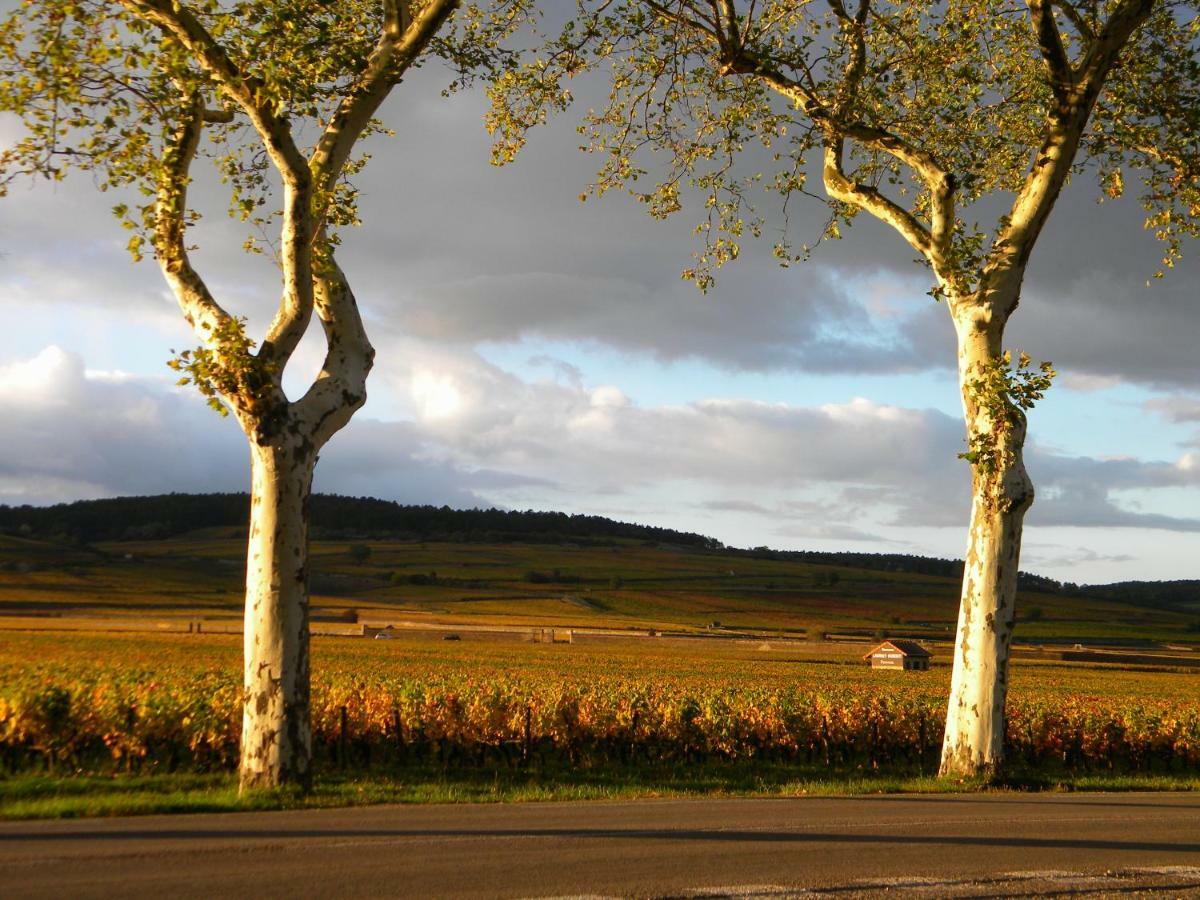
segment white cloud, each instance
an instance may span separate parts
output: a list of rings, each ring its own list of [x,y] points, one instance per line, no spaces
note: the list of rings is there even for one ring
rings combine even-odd
[[[1074,391],[1085,393],[1090,393],[1110,390],[1124,384],[1124,379],[1117,375],[1092,374],[1077,372],[1065,372],[1055,379],[1055,386]]]
[[[15,113],[7,112],[0,112],[0,152],[10,149],[24,136],[26,132],[19,117]]]
[[[617,387],[613,385],[603,385],[591,390],[590,397],[592,406],[599,408],[617,408],[629,406],[630,402],[628,397]]]
[[[1053,569],[1091,567],[1101,564],[1124,563],[1132,561],[1136,558],[1127,553],[1102,553],[1091,547],[1069,546],[1032,542],[1024,555],[1026,566],[1030,564]]]
[[[32,359],[16,361],[0,366],[0,396],[9,404],[15,407],[53,408],[71,405],[76,398],[84,375],[81,360],[57,346],[49,346]]]
[[[1174,394],[1168,396],[1156,397],[1146,402],[1145,406],[1147,410],[1158,414],[1174,423],[1185,423],[1200,422],[1200,396],[1180,394]]]
[[[232,420],[219,418],[192,392],[168,388],[163,379],[88,377],[81,357],[51,346],[32,358],[0,367],[0,415],[6,423],[6,449],[0,460],[0,502],[13,504],[57,502],[117,495],[196,491],[237,491],[248,489],[248,465],[244,438]],[[520,483],[527,479],[489,471],[483,466],[468,471],[429,453],[422,438],[409,423],[378,423],[364,418],[338,436],[321,457],[316,488],[332,492],[379,495],[408,502],[471,505],[481,502],[475,486]]]
[[[529,381],[482,360],[475,348],[532,339],[612,348],[646,362],[683,361],[753,376],[814,374],[806,386],[828,384],[830,373],[886,374],[951,369],[955,345],[946,309],[925,296],[927,276],[895,234],[862,216],[846,240],[821,247],[813,262],[780,271],[765,244],[750,242],[707,297],[677,279],[695,247],[690,211],[665,224],[651,221],[629,199],[614,195],[581,206],[574,198],[596,161],[575,153],[576,137],[568,127],[539,133],[515,167],[489,168],[479,95],[438,98],[443,73],[425,70],[408,79],[384,113],[405,124],[396,140],[373,143],[374,160],[362,178],[364,229],[347,234],[341,257],[380,350],[369,406],[323,453],[317,489],[435,503],[509,502],[644,519],[717,534],[731,543],[908,541],[914,552],[961,546],[969,496],[960,421],[928,408],[925,394],[886,403],[867,397],[840,403],[777,404],[758,402],[754,393],[685,386],[686,403],[646,405],[636,384],[608,376],[592,381],[575,358],[537,360],[551,377]],[[170,392],[158,376],[167,348],[192,341],[153,263],[131,266],[106,196],[81,179],[53,189],[16,190],[0,204],[0,313],[23,326],[0,338],[0,415],[5,415],[7,449],[0,463],[0,496],[28,502],[151,491],[241,489],[246,484],[244,442],[233,423],[219,421],[191,394]],[[1168,385],[1174,393],[1149,409],[1177,423],[1200,422],[1193,339],[1200,322],[1194,258],[1150,290],[1143,286],[1160,250],[1143,233],[1136,203],[1107,203],[1101,214],[1074,186],[1061,201],[1033,257],[1022,305],[1010,324],[1008,345],[1054,361],[1075,392],[1131,383]],[[1133,444],[1137,459],[1088,459],[1031,448],[1030,465],[1041,495],[1029,519],[1033,530],[1087,525],[1087,541],[1101,542],[1111,527],[1175,548],[1194,526],[1184,507],[1197,486],[1196,455],[1156,460]],[[195,259],[220,298],[260,330],[279,293],[270,264],[243,257],[241,229],[222,220],[223,191],[201,178],[192,195],[216,212],[193,235],[202,247]],[[800,204],[793,209],[794,235],[803,240],[822,225],[823,206]],[[321,364],[320,341],[314,330],[294,362],[308,373]],[[12,139],[12,117],[0,117],[0,143]],[[306,374],[289,375],[288,391],[303,390]],[[86,371],[75,350],[110,375]],[[1070,566],[1066,551],[1045,558]]]
[[[463,397],[449,376],[421,371],[414,374],[411,389],[412,395],[422,419],[435,420],[455,417],[463,407]]]
[[[628,518],[708,533],[732,544],[866,549],[886,543],[911,552],[932,552],[922,529],[942,529],[958,546],[968,513],[968,468],[954,456],[961,446],[960,423],[943,413],[854,399],[846,403],[805,406],[729,398],[647,407],[632,402],[617,384],[587,385],[586,379],[526,382],[467,351],[430,350],[414,342],[397,339],[385,348],[378,374],[390,393],[407,398],[417,415],[411,420],[381,421],[360,415],[323,453],[315,485],[319,491],[460,506],[495,504],[597,513],[620,508]],[[246,489],[245,440],[231,421],[217,419],[192,393],[170,388],[163,379],[88,372],[81,357],[56,347],[0,367],[0,414],[9,425],[7,453],[0,462],[0,502],[35,503],[124,494]],[[1033,448],[1029,460],[1040,494],[1029,519],[1032,534],[1061,527],[1186,533],[1200,531],[1200,520],[1158,509],[1156,495],[1200,487],[1200,462],[1193,452],[1172,461],[1073,458]],[[1082,568],[1099,561],[1057,552],[1030,556],[1068,572],[1073,557]]]

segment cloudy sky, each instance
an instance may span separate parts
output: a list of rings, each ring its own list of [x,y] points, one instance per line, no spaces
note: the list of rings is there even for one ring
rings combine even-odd
[[[706,296],[678,278],[694,248],[689,211],[662,224],[619,195],[579,203],[596,161],[580,153],[570,120],[537,134],[515,166],[491,168],[479,96],[439,97],[435,72],[406,81],[385,111],[399,135],[378,145],[363,183],[365,228],[348,235],[341,259],[359,294],[379,356],[367,405],[321,456],[317,490],[411,502],[583,512],[701,532],[733,545],[962,556],[969,497],[949,316],[926,295],[927,279],[898,237],[862,217],[841,242],[822,246],[809,263],[780,270],[765,246],[749,246]],[[1029,463],[1039,497],[1027,520],[1023,569],[1077,582],[1200,577],[1200,385],[1194,340],[1200,329],[1197,254],[1163,281],[1147,286],[1160,254],[1134,202],[1097,204],[1084,181],[1069,188],[1039,246],[1007,344],[1056,363],[1061,378],[1031,418]],[[0,422],[0,503],[20,504],[171,491],[246,490],[245,442],[233,421],[218,419],[164,367],[173,349],[194,343],[153,263],[131,264],[107,196],[83,176],[57,186],[16,187],[0,208]],[[219,299],[261,331],[277,293],[268,264],[242,256],[240,229],[214,214],[198,229],[196,261]],[[315,371],[322,350],[313,334],[287,380],[295,396]],[[802,242],[820,231],[820,206],[793,209],[793,233]],[[14,121],[0,118],[0,145],[17,134]]]

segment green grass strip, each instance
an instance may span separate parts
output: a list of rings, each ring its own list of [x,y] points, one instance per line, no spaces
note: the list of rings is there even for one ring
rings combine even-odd
[[[0,819],[54,819],[172,813],[217,812],[356,806],[360,805],[612,800],[689,797],[775,797],[826,796],[896,793],[965,793],[992,790],[1107,791],[1200,791],[1200,776],[1131,775],[1012,778],[998,786],[925,776],[892,776],[803,772],[784,766],[757,769],[711,765],[544,773],[507,771],[452,773],[420,769],[365,776],[322,775],[306,797],[293,790],[257,791],[239,795],[235,775],[160,775],[140,777],[83,777],[17,776],[0,779]]]

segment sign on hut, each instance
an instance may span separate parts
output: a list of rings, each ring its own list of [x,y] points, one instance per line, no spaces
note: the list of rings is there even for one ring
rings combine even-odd
[[[895,669],[917,671],[928,670],[931,653],[915,641],[903,639],[886,640],[862,657],[875,669]]]

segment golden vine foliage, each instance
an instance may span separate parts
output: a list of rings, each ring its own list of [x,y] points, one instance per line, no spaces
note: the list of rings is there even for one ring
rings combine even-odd
[[[325,764],[367,765],[429,764],[468,769],[483,765],[632,763],[775,760],[841,771],[917,771],[935,764],[944,715],[945,669],[906,678],[853,665],[774,665],[738,660],[672,659],[653,672],[598,654],[560,659],[556,654],[524,654],[520,672],[512,670],[510,649],[492,659],[476,649],[424,651],[388,647],[388,654],[336,653],[316,665],[312,703],[314,742]],[[78,659],[47,659],[40,665],[0,663],[0,761],[17,770],[43,767],[87,772],[230,769],[236,764],[241,718],[241,688],[235,672],[212,669],[213,646],[162,637],[135,652],[82,652]],[[1187,676],[1040,667],[1015,685],[1006,735],[1014,763],[1051,771],[1200,771],[1200,714],[1190,696]]]

